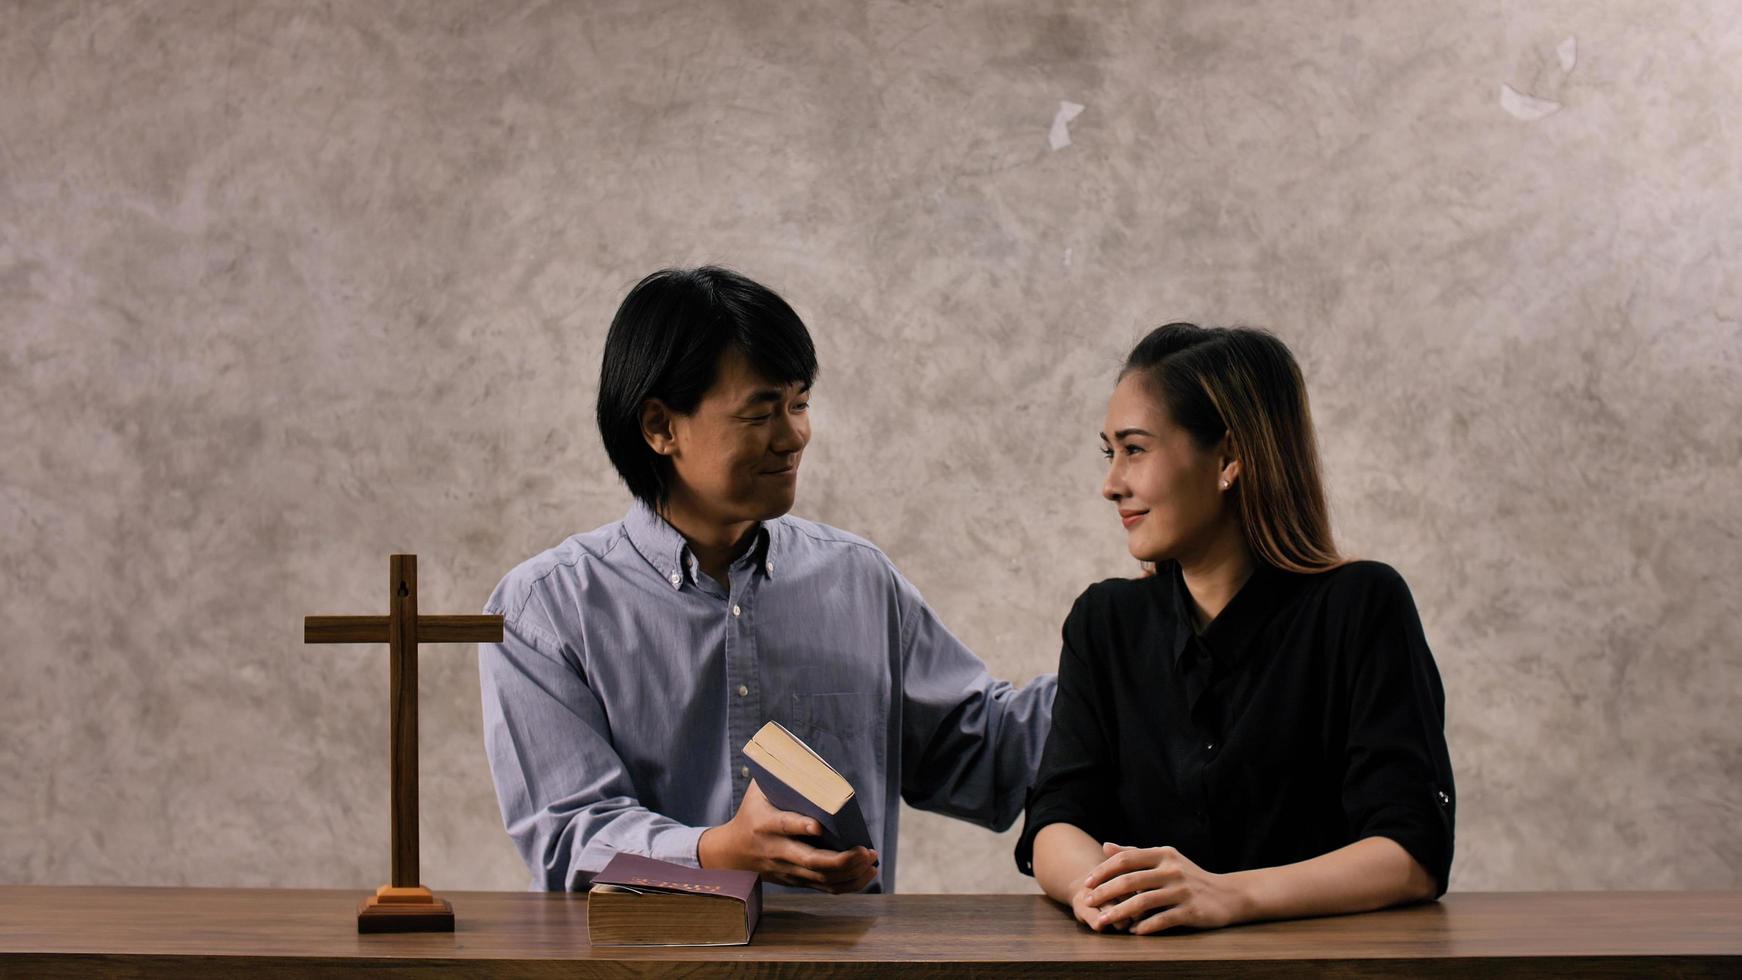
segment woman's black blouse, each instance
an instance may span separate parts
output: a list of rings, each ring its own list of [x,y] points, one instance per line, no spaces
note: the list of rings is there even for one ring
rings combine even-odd
[[[1369,836],[1388,837],[1409,852],[1445,889],[1453,852],[1455,793],[1444,733],[1444,693],[1411,596],[1400,575],[1383,563],[1357,562],[1311,576],[1261,567],[1200,636],[1192,629],[1191,602],[1176,564],[1169,562],[1151,578],[1099,582],[1080,595],[1065,624],[1052,726],[1015,855],[1020,870],[1031,875],[1033,840],[1042,826],[1070,822],[1097,840],[1144,847],[1171,845],[1207,871],[1228,872],[1288,864],[1321,855]]]

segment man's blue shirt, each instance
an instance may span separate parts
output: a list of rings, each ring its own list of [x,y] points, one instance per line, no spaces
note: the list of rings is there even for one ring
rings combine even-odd
[[[732,818],[750,782],[740,749],[767,720],[779,721],[811,746],[854,785],[882,866],[872,890],[895,890],[899,800],[1002,830],[1020,814],[1047,735],[1056,677],[1046,674],[1020,689],[990,676],[981,661],[952,635],[879,549],[853,534],[788,515],[762,524],[752,547],[729,568],[729,594],[700,570],[681,533],[640,503],[620,521],[580,534],[518,566],[497,586],[484,611],[505,616],[504,643],[479,645],[486,749],[506,827],[533,875],[533,888],[582,889],[618,850],[694,866],[701,832]]]

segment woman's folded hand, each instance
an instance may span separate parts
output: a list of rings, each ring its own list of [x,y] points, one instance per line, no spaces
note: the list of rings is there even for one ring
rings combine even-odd
[[[1217,928],[1248,919],[1250,902],[1241,889],[1239,876],[1206,872],[1171,846],[1148,848],[1127,847],[1108,842],[1103,847],[1106,859],[1089,873],[1072,904],[1079,918],[1096,931],[1127,930],[1134,934],[1150,934],[1178,927]]]

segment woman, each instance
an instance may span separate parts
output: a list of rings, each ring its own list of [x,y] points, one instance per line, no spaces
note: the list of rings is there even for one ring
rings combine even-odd
[[[1444,695],[1409,590],[1386,564],[1343,560],[1332,543],[1304,383],[1288,348],[1266,332],[1170,324],[1152,332],[1133,350],[1109,402],[1102,440],[1109,467],[1102,493],[1118,509],[1134,557],[1157,565],[1153,577],[1101,582],[1080,595],[1065,625],[1053,724],[1016,853],[1019,866],[1095,931],[1158,932],[1179,926],[1210,928],[1249,921],[1369,910],[1443,895],[1453,847],[1454,789],[1443,733]]]

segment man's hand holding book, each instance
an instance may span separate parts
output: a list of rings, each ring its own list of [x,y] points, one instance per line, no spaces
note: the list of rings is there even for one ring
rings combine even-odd
[[[757,783],[753,781],[732,820],[704,831],[698,843],[698,857],[703,868],[732,868],[756,871],[767,881],[837,894],[859,892],[869,885],[877,874],[877,852],[860,845],[844,851],[823,850],[801,839],[822,837],[823,828],[815,819],[801,814],[779,810],[770,803]]]

